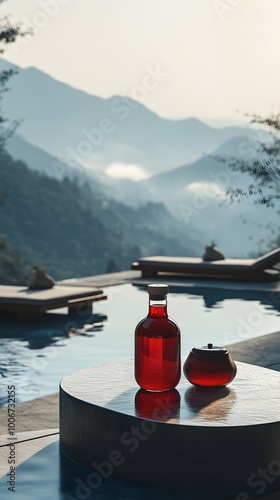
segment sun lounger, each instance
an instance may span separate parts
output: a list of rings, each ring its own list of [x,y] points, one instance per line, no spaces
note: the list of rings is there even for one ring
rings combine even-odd
[[[37,316],[49,310],[67,307],[69,312],[82,313],[82,308],[86,307],[91,308],[93,301],[102,300],[107,298],[101,289],[93,287],[67,287],[56,284],[53,288],[41,290],[32,290],[24,286],[0,285],[0,311],[9,312],[15,312],[20,318]]]
[[[278,248],[256,259],[228,259],[212,261],[205,261],[201,258],[183,257],[153,256],[144,258],[140,258],[137,262],[133,262],[131,267],[135,270],[142,270],[142,277],[153,277],[161,273],[183,274],[189,276],[203,278],[218,278],[235,279],[247,281],[272,281],[280,279],[280,266],[277,270],[276,264],[280,264],[280,248]]]

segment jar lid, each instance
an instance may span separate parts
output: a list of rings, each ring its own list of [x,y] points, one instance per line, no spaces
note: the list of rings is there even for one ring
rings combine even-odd
[[[216,354],[224,354],[228,352],[226,348],[219,346],[213,345],[212,343],[208,343],[207,345],[200,348],[192,348],[192,352],[198,354],[203,354],[207,355]]]
[[[168,293],[168,285],[166,284],[149,284],[148,287],[148,292],[151,297],[161,297],[165,298]]]

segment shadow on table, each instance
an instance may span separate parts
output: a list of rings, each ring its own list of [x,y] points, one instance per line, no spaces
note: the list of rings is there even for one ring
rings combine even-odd
[[[236,401],[236,394],[234,389],[226,387],[205,387],[191,386],[186,389],[184,400],[189,410],[195,414],[199,415],[200,419],[207,421],[220,421],[218,422],[226,421],[228,414]]]

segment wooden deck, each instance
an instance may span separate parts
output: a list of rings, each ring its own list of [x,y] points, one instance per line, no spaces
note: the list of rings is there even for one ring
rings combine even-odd
[[[93,287],[72,287],[60,285],[55,285],[52,289],[38,290],[31,290],[24,286],[0,285],[0,312],[14,312],[19,319],[30,318],[38,316],[52,309],[56,309],[64,307],[68,307],[68,313],[82,314],[86,310],[88,311],[92,309],[92,302],[107,299],[107,297],[100,288]]]

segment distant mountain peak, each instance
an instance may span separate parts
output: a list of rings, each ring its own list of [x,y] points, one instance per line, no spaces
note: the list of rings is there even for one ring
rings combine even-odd
[[[178,166],[193,162],[201,157],[204,152],[208,154],[213,153],[228,139],[245,134],[245,128],[231,127],[219,129],[211,127],[195,117],[191,117],[178,120],[163,118],[130,96],[116,95],[106,98],[89,94],[73,87],[67,83],[59,81],[35,67],[18,68],[18,74],[9,81],[9,92],[5,93],[1,102],[3,113],[11,119],[22,120],[19,131],[23,138],[53,156],[60,158],[63,163],[86,166],[95,170],[105,170],[110,165],[117,163],[128,165],[138,165],[150,176],[168,171]],[[0,68],[14,66],[0,58]]]
[[[1,57],[0,58],[0,71],[6,71],[4,70],[14,69],[18,71],[21,71],[23,68],[20,67],[12,63],[11,63],[5,59]]]

